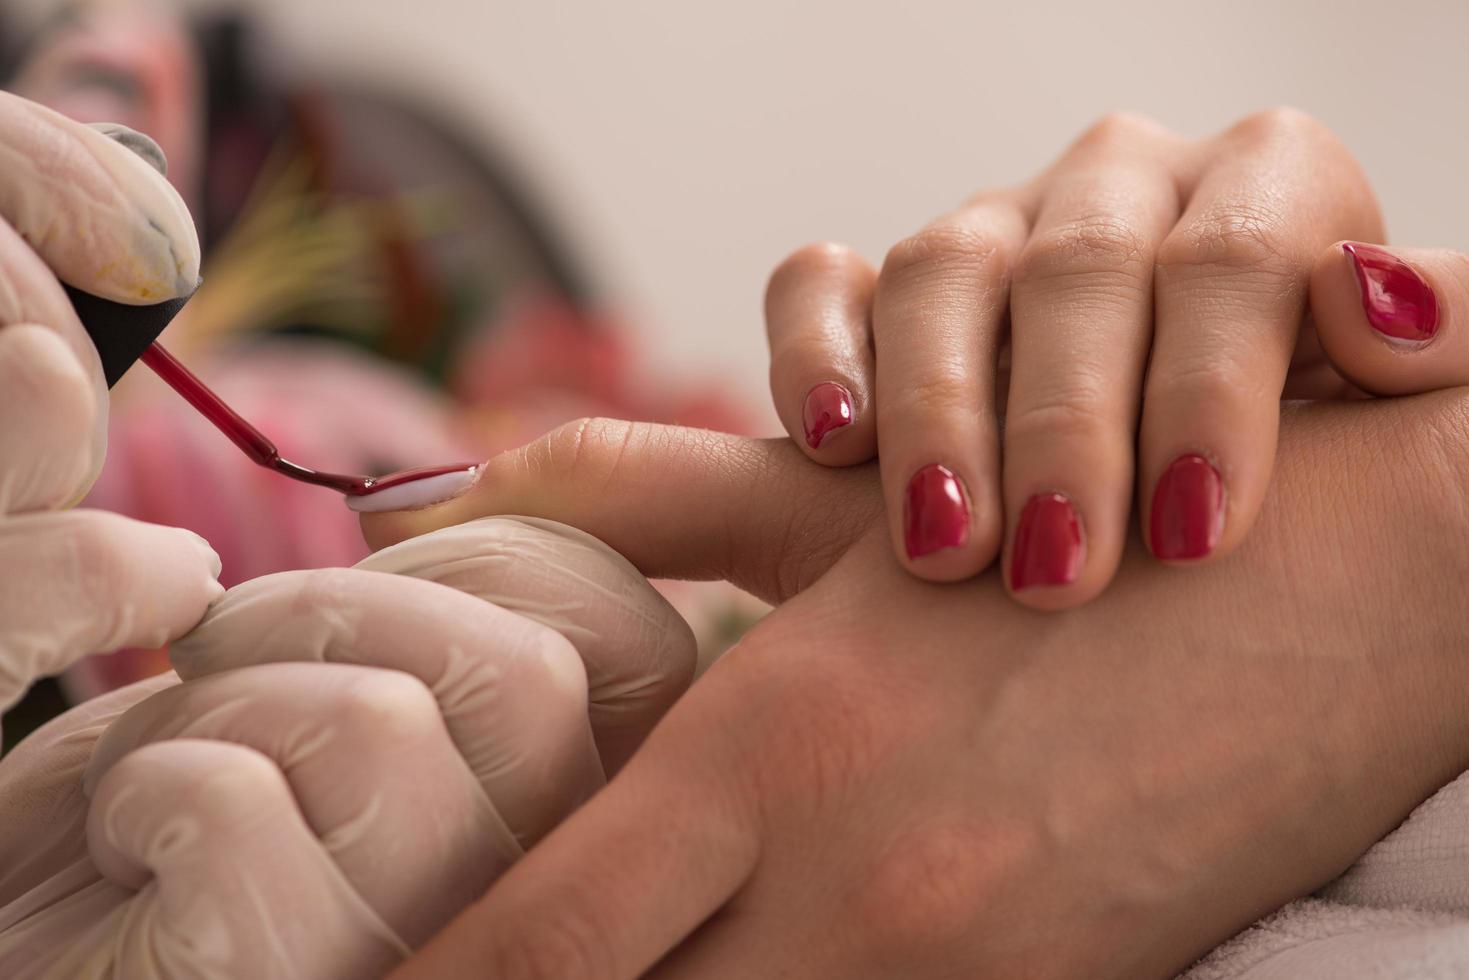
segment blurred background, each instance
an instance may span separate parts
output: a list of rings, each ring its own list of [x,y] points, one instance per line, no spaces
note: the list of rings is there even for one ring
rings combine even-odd
[[[1252,110],[1289,103],[1322,118],[1357,154],[1376,184],[1396,242],[1469,246],[1469,126],[1465,125],[1469,4],[1462,1],[990,4],[935,0],[866,5],[832,0],[756,0],[720,5],[669,0],[415,0],[411,3],[352,0],[5,1],[0,10],[7,87],[85,120],[121,120],[158,138],[206,241],[205,284],[166,341],[292,457],[323,468],[374,472],[498,451],[581,414],[611,414],[773,435],[760,307],[765,275],[787,253],[810,240],[839,239],[879,262],[888,245],[983,186],[1020,181],[1046,164],[1091,121],[1117,108],[1144,112],[1189,135],[1207,135]],[[115,390],[110,461],[89,503],[202,532],[224,555],[226,584],[285,568],[351,563],[364,549],[336,497],[259,472],[150,377],[136,370]],[[712,651],[754,615],[737,595],[670,587]],[[96,660],[41,697],[78,698],[167,665],[160,651]]]
[[[890,244],[978,188],[1029,177],[1099,116],[1118,108],[1145,112],[1183,133],[1204,136],[1255,109],[1292,104],[1322,118],[1358,155],[1378,188],[1395,239],[1418,244],[1469,244],[1469,57],[1469,4],[1461,0],[1239,0],[1225,4],[1174,2],[1036,2],[751,0],[730,4],[668,0],[414,0],[411,4],[354,0],[261,0],[251,5],[295,55],[315,67],[411,92],[515,155],[603,286],[649,337],[648,354],[661,364],[729,371],[744,389],[759,391],[766,367],[758,307],[764,278],[781,256],[806,241],[837,238],[878,261]]]

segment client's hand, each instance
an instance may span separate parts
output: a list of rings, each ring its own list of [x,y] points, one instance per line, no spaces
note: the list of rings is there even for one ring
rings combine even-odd
[[[1331,879],[1469,760],[1469,630],[1461,598],[1469,520],[1461,492],[1469,471],[1469,395],[1456,391],[1397,401],[1317,403],[1286,413],[1276,476],[1255,533],[1233,557],[1180,577],[1133,547],[1115,586],[1095,602],[1057,618],[1014,607],[995,575],[960,586],[923,585],[890,559],[874,471],[813,468],[795,446],[621,423],[584,423],[489,464],[476,490],[435,509],[368,518],[365,528],[378,544],[481,513],[531,510],[587,527],[649,573],[726,575],[778,600],[820,580],[773,614],[674,708],[627,769],[401,971],[400,976],[488,975],[500,978],[829,976],[1162,978],[1264,912]]]
[[[1149,547],[1157,559],[1193,561],[1227,553],[1243,540],[1263,499],[1272,467],[1281,394],[1335,394],[1347,388],[1324,360],[1306,317],[1308,281],[1318,261],[1344,262],[1339,239],[1382,240],[1382,219],[1366,179],[1347,151],[1323,126],[1297,112],[1277,110],[1249,117],[1212,139],[1185,139],[1146,119],[1119,114],[1092,126],[1053,166],[1022,186],[985,192],[891,248],[879,273],[849,250],[828,244],[797,251],[773,275],[767,296],[772,388],[785,426],[812,459],[835,466],[869,461],[878,451],[891,538],[900,562],[918,576],[939,582],[968,578],[1004,550],[1003,580],[1022,603],[1045,610],[1074,606],[1099,594],[1119,567],[1135,497]],[[1310,306],[1323,333],[1335,325],[1313,294]]]
[[[82,706],[33,735],[0,765],[0,971],[6,977],[76,975],[360,977],[381,974],[478,896],[528,847],[601,786],[688,682],[694,666],[693,637],[681,619],[626,561],[581,532],[540,520],[493,519],[450,529],[379,553],[353,569],[285,573],[243,584],[215,604],[205,622],[171,649],[179,675],[147,681]]]

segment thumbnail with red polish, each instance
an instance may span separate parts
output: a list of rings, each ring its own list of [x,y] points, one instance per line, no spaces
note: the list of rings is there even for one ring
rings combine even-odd
[[[1052,586],[1070,584],[1076,580],[1083,562],[1085,551],[1081,525],[1074,507],[1066,496],[1058,493],[1043,493],[1031,497],[1022,511],[1017,527],[1012,555],[1011,586],[1017,591],[1036,586]]]
[[[1199,455],[1184,455],[1174,460],[1160,477],[1153,496],[1150,520],[1150,543],[1155,557],[1172,560],[1198,559],[1210,554],[1218,542],[1223,523],[1224,488],[1221,476],[1209,461]]]
[[[829,434],[851,424],[853,420],[853,406],[850,394],[844,386],[833,382],[824,382],[813,387],[806,397],[803,410],[803,419],[806,441],[813,450],[818,449]]]
[[[939,464],[930,464],[917,471],[911,479],[906,491],[904,513],[905,544],[908,558],[917,559],[943,549],[962,546],[967,540],[970,519],[967,496],[961,482],[951,470]]]
[[[1439,311],[1436,295],[1424,278],[1409,265],[1385,250],[1365,244],[1345,243],[1343,247],[1354,267],[1366,316],[1371,326],[1390,341],[1398,343],[1423,343],[1434,338],[1439,325]]]

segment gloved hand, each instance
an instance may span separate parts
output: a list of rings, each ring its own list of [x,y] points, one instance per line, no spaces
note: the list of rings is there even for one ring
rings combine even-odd
[[[151,680],[91,701],[44,728],[0,763],[0,976],[360,977],[382,974],[478,896],[516,858],[598,788],[690,682],[696,660],[692,632],[630,564],[590,535],[544,520],[491,518],[406,541],[348,569],[287,572],[231,589],[198,628],[170,648],[179,675]]]
[[[185,530],[146,525],[104,512],[53,513],[78,501],[99,472],[106,447],[107,397],[97,353],[58,283],[58,277],[81,289],[121,302],[154,303],[183,294],[197,283],[200,247],[187,211],[173,189],[143,158],[104,134],[12,95],[0,93],[0,368],[0,579],[0,711],[12,704],[36,677],[57,672],[83,655],[129,646],[159,646],[193,626],[220,592],[218,558],[201,538]]]

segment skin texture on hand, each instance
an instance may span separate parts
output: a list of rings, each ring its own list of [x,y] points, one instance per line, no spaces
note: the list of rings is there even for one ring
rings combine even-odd
[[[875,519],[864,530],[832,518],[872,512],[872,472],[814,473],[794,446],[591,422],[490,465],[475,492],[439,508],[366,523],[378,542],[510,502],[574,520],[656,575],[702,570],[755,584],[776,598],[817,581],[772,615],[676,705],[625,771],[399,972],[402,977],[477,971],[504,978],[583,977],[905,976],[1165,977],[1261,914],[1328,881],[1469,760],[1462,603],[1469,396],[1458,390],[1392,402],[1291,407],[1282,421],[1277,475],[1255,531],[1235,556],[1179,577],[1131,548],[1116,586],[1096,602],[1058,618],[1014,608],[996,575],[943,588],[913,581],[893,560]],[[663,488],[657,515],[646,513],[649,485]]]

